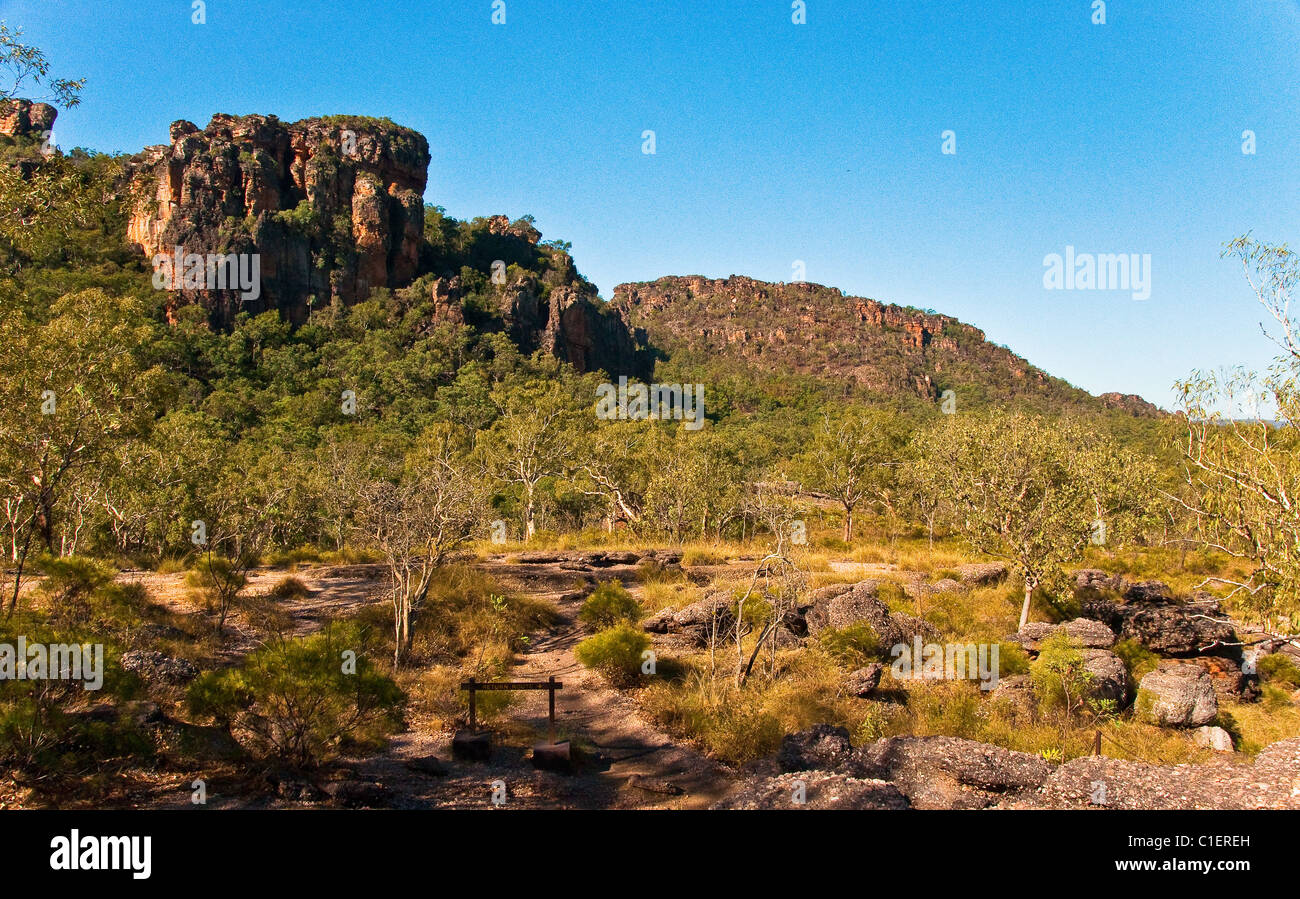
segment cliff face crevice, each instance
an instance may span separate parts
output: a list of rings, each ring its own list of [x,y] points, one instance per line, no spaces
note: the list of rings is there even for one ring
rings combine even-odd
[[[146,256],[182,254],[257,254],[261,281],[255,298],[236,290],[176,284],[169,308],[188,303],[203,304],[215,324],[227,324],[236,312],[277,309],[295,324],[304,321],[311,306],[364,299],[374,288],[407,286],[417,274],[424,220],[423,194],[430,157],[426,140],[417,133],[382,120],[342,117],[284,123],[273,117],[215,115],[204,130],[182,120],[171,125],[171,145],[148,148],[128,164],[133,186],[133,206],[127,236]]]

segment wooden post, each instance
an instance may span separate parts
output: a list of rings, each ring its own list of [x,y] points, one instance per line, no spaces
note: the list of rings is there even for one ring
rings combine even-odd
[[[469,726],[471,731],[476,731],[476,697],[475,680],[472,676],[468,682],[469,700]]]
[[[555,678],[552,674],[548,679],[549,687],[548,693],[549,699],[549,718],[548,741],[553,745],[555,741]]]
[[[1094,756],[1101,756],[1102,752],[1102,734],[1100,730],[1098,730],[1095,735],[1094,750]]]

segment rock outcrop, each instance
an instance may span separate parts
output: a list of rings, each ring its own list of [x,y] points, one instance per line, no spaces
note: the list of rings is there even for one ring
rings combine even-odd
[[[831,380],[846,389],[873,395],[910,395],[934,402],[949,388],[960,405],[967,386],[971,396],[995,394],[1064,407],[1108,408],[1102,401],[1047,375],[1010,351],[988,342],[980,329],[941,314],[845,295],[842,291],[810,282],[772,283],[738,275],[720,280],[691,275],[617,285],[612,304],[626,313],[631,325],[645,330],[653,344],[671,356],[681,352],[693,360],[727,359],[753,371],[808,375]],[[1144,410],[1130,402],[1123,407],[1135,414],[1157,415],[1159,410],[1147,403]]]
[[[285,123],[272,116],[218,114],[202,130],[186,120],[172,123],[169,145],[149,148],[133,158],[129,169],[137,198],[128,226],[128,238],[149,257],[181,255],[246,254],[259,256],[260,284],[256,294],[211,286],[187,284],[178,275],[168,287],[176,296],[170,307],[200,302],[215,322],[226,324],[236,312],[278,309],[292,322],[303,322],[312,306],[363,299],[375,288],[406,286],[417,275],[424,224],[423,196],[430,156],[424,136],[383,119],[336,117]]]
[[[954,809],[996,808],[1007,809],[1079,808],[1158,809],[1300,809],[1300,737],[1268,745],[1250,765],[1233,760],[1229,735],[1214,727],[1195,732],[1197,741],[1218,755],[1205,763],[1164,766],[1102,756],[1079,757],[1056,766],[1037,756],[969,740],[947,737],[893,737],[853,749],[844,729],[821,725],[786,737],[776,764],[784,773],[765,773],[739,783],[732,793],[714,807],[789,809],[804,807],[795,797],[806,796],[807,807]],[[818,805],[812,805],[815,785]]]
[[[52,129],[57,116],[57,110],[51,105],[20,98],[0,100],[0,135],[23,139],[34,139],[45,140],[45,135]]]
[[[1217,700],[1212,681],[1208,673],[1199,666],[1185,664],[1157,669],[1145,675],[1139,685],[1136,709],[1138,715],[1160,726],[1177,727],[1197,727],[1211,723],[1218,714]]]

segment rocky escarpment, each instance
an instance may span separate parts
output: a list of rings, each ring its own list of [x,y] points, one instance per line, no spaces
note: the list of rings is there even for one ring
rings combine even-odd
[[[730,360],[751,371],[807,374],[883,397],[906,393],[934,401],[951,388],[955,402],[979,402],[989,397],[1032,399],[1051,402],[1058,411],[1064,405],[1126,409],[1134,414],[1153,415],[1157,408],[1132,397],[1103,401],[1044,373],[1005,348],[989,343],[983,332],[952,317],[845,295],[842,291],[807,282],[770,283],[739,276],[716,280],[692,275],[618,285],[612,303],[627,314],[630,323],[645,330],[653,343],[671,355],[682,354],[690,361]]]
[[[612,375],[649,379],[654,361],[645,343],[645,334],[629,326],[623,312],[602,301],[593,285],[579,275],[566,251],[549,245],[543,254],[538,248],[541,234],[526,221],[510,222],[506,215],[487,218],[489,253],[482,259],[495,269],[490,285],[479,289],[486,294],[492,324],[498,322],[524,354],[541,350],[573,365],[580,372],[602,370]],[[488,322],[474,319],[474,292],[459,274],[446,274],[431,285],[436,320],[485,326]],[[527,266],[505,264],[510,260],[523,260]],[[481,255],[477,247],[469,255]]]
[[[149,148],[134,158],[129,166],[135,200],[126,236],[148,256],[181,254],[257,254],[261,285],[252,293],[175,280],[171,306],[200,302],[216,323],[227,323],[236,312],[278,309],[291,321],[302,322],[311,307],[337,300],[348,303],[367,297],[374,288],[406,286],[417,275],[424,221],[423,194],[430,157],[425,137],[387,121],[345,116],[284,123],[272,116],[214,116],[204,130],[187,121],[172,124],[169,145]]]
[[[648,377],[652,366],[641,336],[578,274],[566,250],[555,244],[542,245],[531,220],[495,216],[457,225],[434,246],[425,233],[424,193],[430,156],[424,136],[386,120],[341,116],[285,123],[272,116],[215,116],[204,130],[184,120],[171,125],[171,144],[146,149],[128,163],[131,210],[126,238],[155,263],[155,286],[170,291],[169,312],[189,303],[203,306],[213,326],[228,327],[237,313],[275,309],[295,325],[306,320],[312,310],[333,303],[351,304],[365,299],[377,288],[428,290],[436,321],[452,321],[484,330],[505,329],[524,353],[544,350],[583,371],[603,370],[614,376]],[[229,257],[246,267],[229,271],[256,276],[255,286],[208,277]],[[443,216],[438,225],[457,224]]]
[[[47,132],[51,130],[57,117],[57,110],[51,105],[20,98],[0,99],[0,135],[18,138],[39,138],[43,140]]]

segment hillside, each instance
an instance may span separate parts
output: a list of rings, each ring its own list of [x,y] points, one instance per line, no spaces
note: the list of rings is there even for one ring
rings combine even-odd
[[[982,331],[951,317],[844,294],[841,290],[807,282],[769,283],[737,275],[726,279],[668,276],[653,282],[620,284],[611,303],[666,357],[690,367],[739,369],[754,376],[803,375],[842,385],[844,391],[883,400],[908,395],[924,400],[939,400],[948,389],[955,391],[957,401],[977,405],[999,402],[1045,406],[1119,409],[1141,417],[1157,415],[1157,408],[1138,397],[1113,394],[1096,397],[1040,370],[1006,348],[987,341]]]
[[[171,321],[183,305],[201,306],[212,326],[229,330],[238,314],[274,310],[295,327],[328,306],[352,306],[380,290],[398,292],[432,324],[466,325],[473,334],[505,333],[525,355],[541,350],[584,371],[650,379],[657,368],[665,378],[750,384],[762,394],[783,382],[798,391],[813,383],[818,394],[913,405],[938,403],[949,389],[964,408],[1006,404],[1053,412],[1110,410],[1146,418],[1160,412],[1137,396],[1109,394],[1097,398],[1043,371],[1006,348],[989,342],[978,328],[941,314],[888,304],[812,283],[768,283],[741,276],[716,280],[686,275],[618,286],[607,304],[581,274],[563,241],[544,241],[528,216],[513,221],[502,214],[459,222],[423,200],[430,158],[426,138],[382,117],[335,116],[285,123],[273,116],[217,114],[203,129],[188,121],[173,122],[168,141],[122,161],[121,197],[125,211],[117,238],[158,285],[158,259],[178,272],[161,293],[163,313]],[[32,141],[54,122],[50,107],[17,104],[0,126],[4,139]],[[213,259],[233,258],[232,277],[257,275],[256,288],[212,281]],[[191,279],[187,258],[207,261]]]

